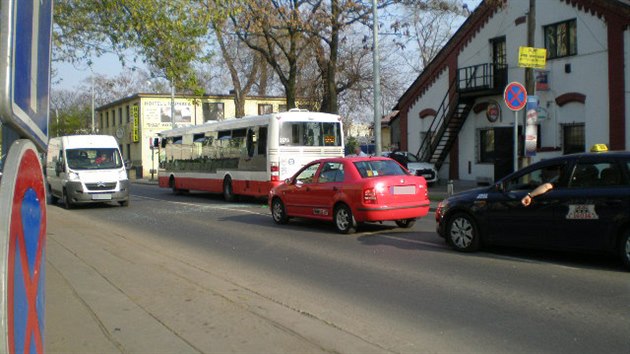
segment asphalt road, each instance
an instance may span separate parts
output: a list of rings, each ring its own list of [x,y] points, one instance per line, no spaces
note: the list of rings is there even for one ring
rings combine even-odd
[[[60,291],[47,294],[46,342],[48,352],[97,351],[102,348],[75,341],[72,331],[89,330],[84,326],[72,325],[72,311],[87,311],[98,325],[91,334],[106,334],[102,344],[117,352],[161,351],[166,352],[475,352],[590,352],[629,353],[630,345],[630,275],[609,258],[511,249],[494,249],[473,254],[455,253],[437,236],[432,213],[409,230],[396,228],[393,223],[367,226],[354,235],[339,235],[331,224],[294,219],[287,225],[275,226],[263,201],[225,203],[218,197],[205,194],[177,195],[153,185],[133,184],[130,207],[89,206],[67,211],[58,206],[48,206],[48,261],[47,282],[64,281],[73,289],[66,295]],[[162,343],[163,331],[177,339]],[[116,309],[125,308],[126,314],[116,319]],[[154,348],[139,344],[144,340],[153,342]]]

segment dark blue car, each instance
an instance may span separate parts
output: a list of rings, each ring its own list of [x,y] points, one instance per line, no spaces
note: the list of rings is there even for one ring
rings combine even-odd
[[[630,269],[630,151],[574,154],[545,160],[531,165],[507,176],[491,186],[467,191],[451,196],[440,203],[436,212],[437,232],[456,250],[466,252],[477,251],[481,246],[491,244],[587,252],[610,253],[619,257],[626,267]],[[551,183],[554,187],[544,194],[534,197],[529,207],[521,203],[523,197],[543,183]]]

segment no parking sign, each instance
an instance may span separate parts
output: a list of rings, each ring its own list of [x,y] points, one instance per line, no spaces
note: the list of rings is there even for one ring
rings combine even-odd
[[[7,156],[0,186],[0,205],[2,209],[0,216],[0,275],[1,285],[0,303],[2,310],[0,321],[0,352],[15,353],[43,353],[44,335],[46,212],[46,198],[42,168],[35,145],[30,140],[17,140],[12,145]]]

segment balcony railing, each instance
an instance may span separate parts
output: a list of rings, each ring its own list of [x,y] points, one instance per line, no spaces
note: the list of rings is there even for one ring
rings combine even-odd
[[[458,91],[463,94],[470,93],[472,94],[477,93],[481,94],[486,93],[498,93],[502,91],[507,83],[507,65],[486,63],[462,68],[458,69]]]

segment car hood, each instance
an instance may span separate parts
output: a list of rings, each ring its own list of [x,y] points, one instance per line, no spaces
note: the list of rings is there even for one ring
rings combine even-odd
[[[414,170],[423,169],[435,169],[435,168],[434,164],[430,163],[422,162],[409,162],[407,165],[408,169],[416,169]]]

